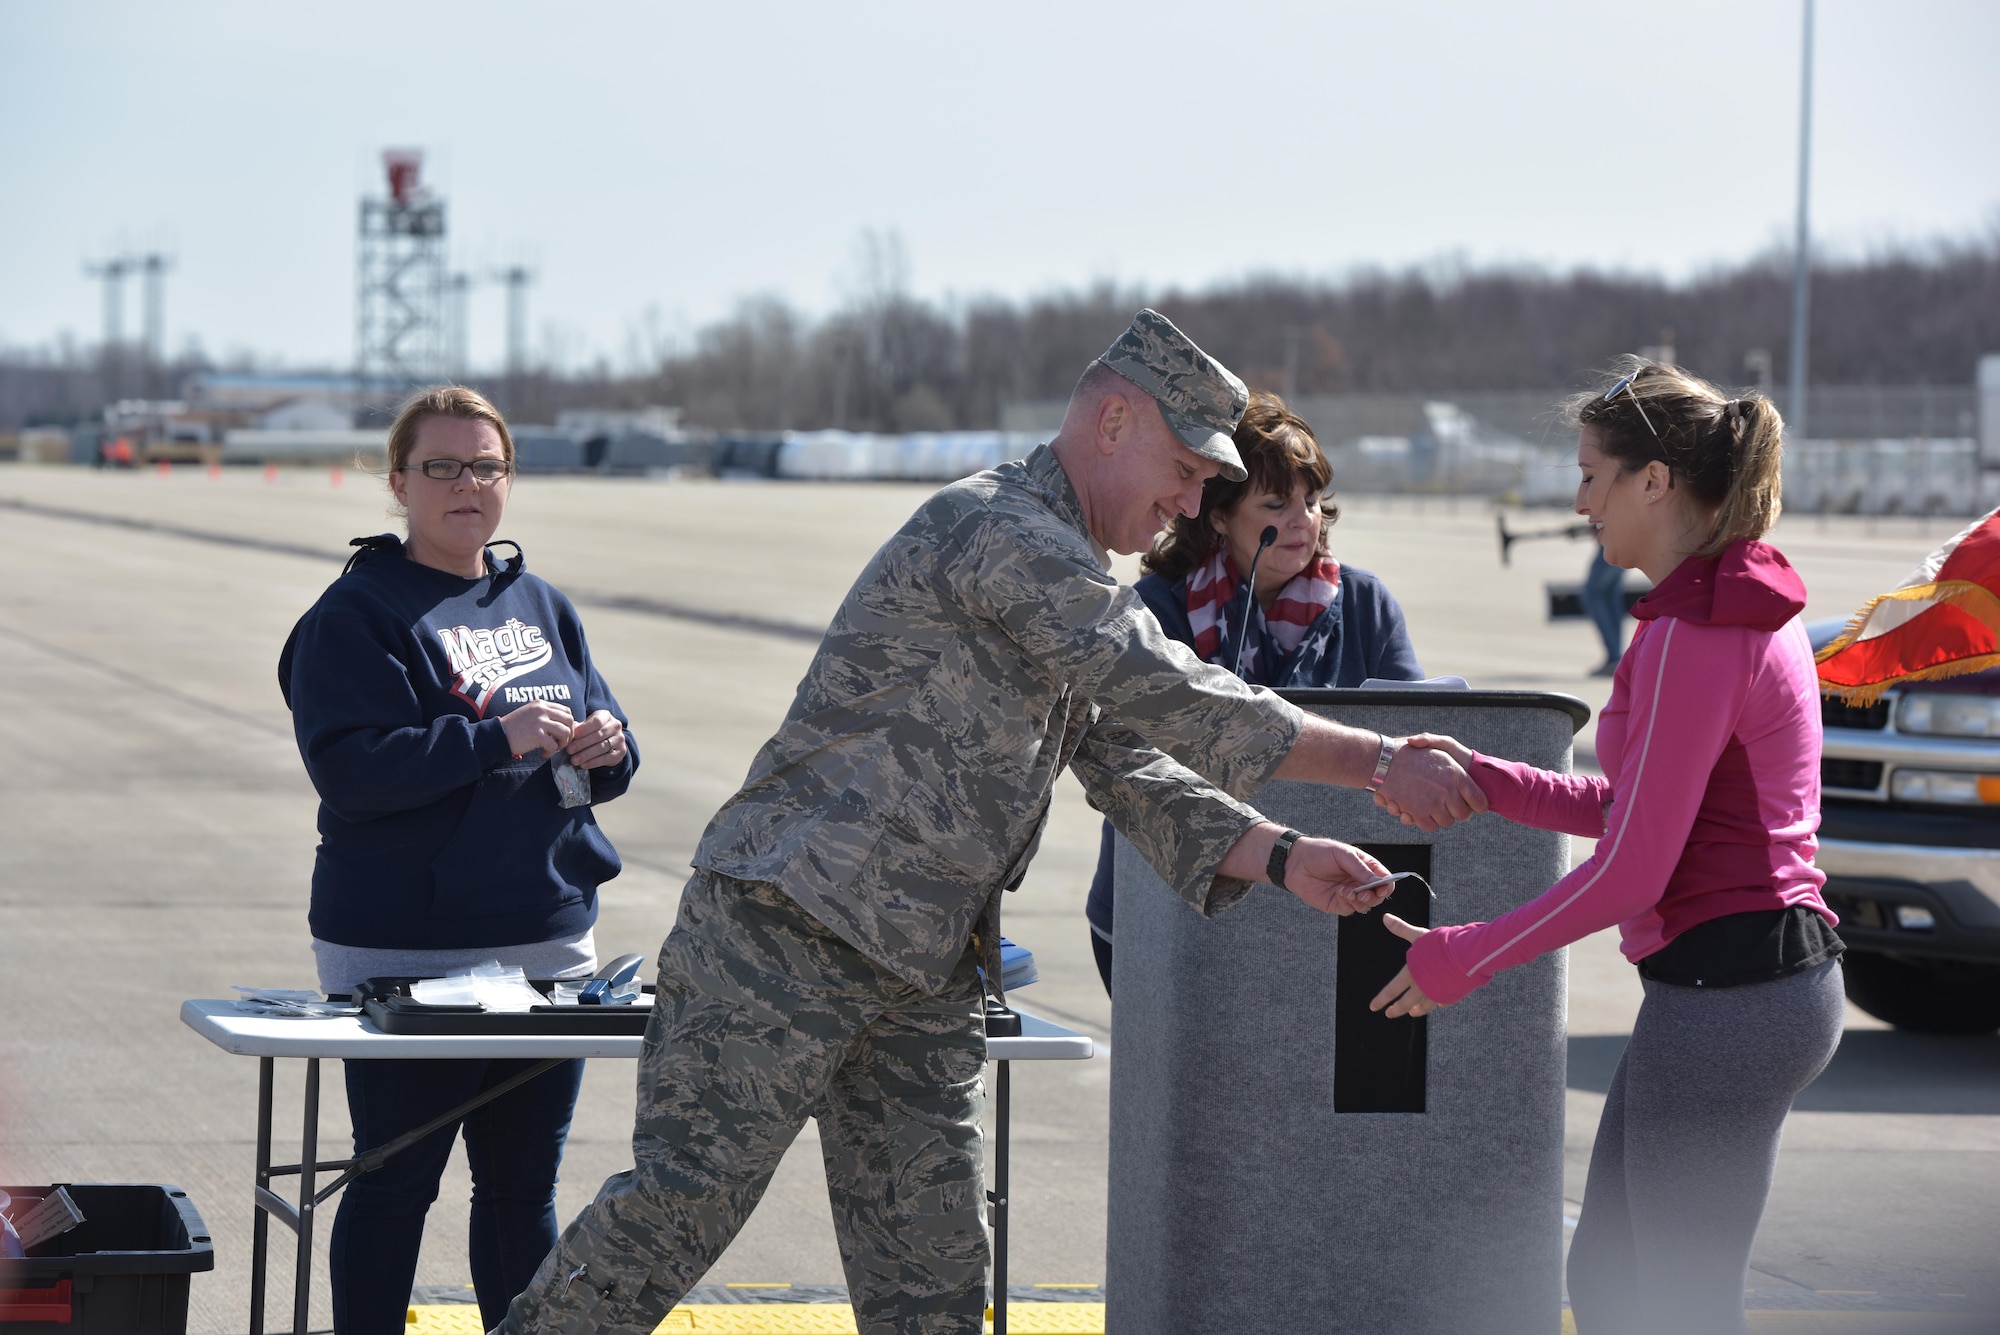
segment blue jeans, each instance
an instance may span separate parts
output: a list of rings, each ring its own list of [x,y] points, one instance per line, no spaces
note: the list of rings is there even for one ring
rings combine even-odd
[[[1581,591],[1581,600],[1586,613],[1594,623],[1604,644],[1607,663],[1616,663],[1622,655],[1623,623],[1627,614],[1623,588],[1624,570],[1610,563],[1600,547],[1595,554]]]
[[[1108,997],[1112,992],[1112,974],[1114,955],[1114,870],[1115,830],[1107,818],[1102,825],[1099,861],[1086,900],[1086,916],[1091,932],[1093,955]]]
[[[344,1190],[328,1244],[335,1335],[402,1335],[426,1217],[461,1126],[473,1181],[468,1256],[484,1329],[492,1329],[503,1318],[513,1297],[526,1287],[559,1235],[554,1200],[557,1170],[579,1090],[584,1062],[570,1059],[389,1158],[379,1169],[356,1177]],[[348,1060],[345,1079],[357,1153],[387,1143],[533,1065],[532,1061],[512,1060]]]

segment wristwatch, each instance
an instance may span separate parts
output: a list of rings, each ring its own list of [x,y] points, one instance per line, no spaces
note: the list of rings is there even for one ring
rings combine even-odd
[[[1371,790],[1379,789],[1388,777],[1391,765],[1400,747],[1399,743],[1382,734],[1378,734],[1380,748],[1375,769],[1365,785]]]
[[[1303,836],[1301,831],[1287,827],[1275,838],[1267,864],[1267,883],[1286,890],[1285,874],[1291,848]]]

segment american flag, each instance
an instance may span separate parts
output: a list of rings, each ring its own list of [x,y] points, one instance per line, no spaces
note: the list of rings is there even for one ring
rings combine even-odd
[[[1870,704],[1889,688],[1906,682],[1944,678],[2000,666],[2000,510],[1994,510],[1932,552],[1900,586],[1863,604],[1840,635],[1816,655],[1821,690],[1854,705]]]

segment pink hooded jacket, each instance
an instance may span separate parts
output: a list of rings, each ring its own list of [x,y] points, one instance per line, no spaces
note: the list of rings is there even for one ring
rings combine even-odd
[[[1820,812],[1821,727],[1817,681],[1808,637],[1797,615],[1805,604],[1804,586],[1780,551],[1759,541],[1740,541],[1713,559],[1689,558],[1640,601],[1633,614],[1640,623],[1618,669],[1596,736],[1603,777],[1558,774],[1478,754],[1471,772],[1497,814],[1525,824],[1599,839],[1594,854],[1541,896],[1491,922],[1436,928],[1411,946],[1406,962],[1419,988],[1438,1003],[1454,1003],[1503,970],[1617,923],[1625,956],[1636,963],[1697,923],[1730,914],[1804,904],[1836,923],[1819,894],[1825,878],[1813,865]]]

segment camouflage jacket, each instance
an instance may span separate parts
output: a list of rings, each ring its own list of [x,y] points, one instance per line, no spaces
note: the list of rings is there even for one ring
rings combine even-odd
[[[879,965],[927,990],[942,989],[972,935],[997,980],[999,892],[1018,886],[1039,841],[1058,771],[1068,764],[1088,795],[1183,898],[1210,915],[1243,896],[1250,883],[1216,875],[1223,854],[1261,816],[1240,800],[1269,778],[1303,728],[1300,710],[1208,663],[1168,637],[1135,592],[1113,580],[1060,462],[1046,445],[1021,460],[942,488],[875,554],[839,608],[778,733],[758,752],[744,785],[710,822],[693,860],[698,867],[776,885]]]

